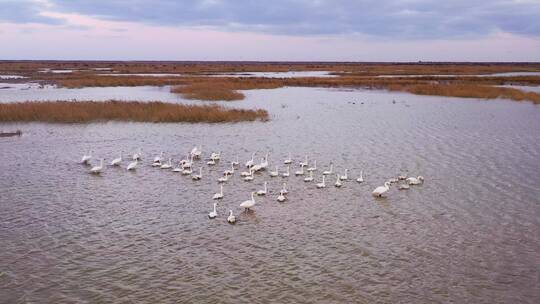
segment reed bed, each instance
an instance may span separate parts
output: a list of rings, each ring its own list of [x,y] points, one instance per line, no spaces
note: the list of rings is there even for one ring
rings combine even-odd
[[[231,109],[216,105],[189,105],[154,102],[112,101],[100,102],[89,101],[79,102],[63,101],[35,102],[31,101],[19,103],[0,103],[0,122],[36,122],[59,123],[83,123],[105,121],[122,121],[165,123],[186,122],[191,123],[204,122],[211,123],[234,122],[262,120],[268,120],[268,114],[266,110]]]
[[[498,87],[481,85],[467,84],[426,84],[400,85],[394,84],[387,87],[389,90],[400,91],[404,91],[419,95],[430,95],[456,97],[490,99],[503,98],[518,101],[528,100],[536,104],[540,104],[540,94],[533,92],[526,92],[512,88]]]

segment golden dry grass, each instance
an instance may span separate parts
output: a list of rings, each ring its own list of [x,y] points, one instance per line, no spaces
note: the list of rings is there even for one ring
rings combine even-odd
[[[264,110],[254,110],[230,109],[215,105],[188,105],[157,102],[128,102],[111,100],[104,102],[94,102],[90,101],[82,102],[57,101],[45,102],[29,102],[0,104],[0,122],[31,122],[35,121],[53,123],[83,123],[99,121],[124,121],[161,123],[166,122],[187,122],[191,123],[202,122],[212,123],[268,120],[268,113]]]
[[[424,84],[402,85],[394,84],[387,87],[389,90],[404,91],[419,95],[430,95],[456,97],[471,98],[493,99],[500,98],[509,99],[519,101],[527,100],[537,104],[540,103],[540,94],[532,92],[524,92],[520,90],[512,88],[490,86],[470,84]]]

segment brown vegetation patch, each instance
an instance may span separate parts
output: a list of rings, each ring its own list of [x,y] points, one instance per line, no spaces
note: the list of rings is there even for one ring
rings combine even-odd
[[[519,101],[526,100],[531,101],[536,104],[540,103],[540,94],[533,92],[524,92],[520,90],[512,88],[499,87],[470,84],[421,84],[405,85],[393,84],[386,87],[390,90],[399,91],[404,91],[419,95],[430,95],[456,97],[489,99],[502,98]]]
[[[122,121],[145,122],[187,122],[191,123],[200,122],[216,123],[221,122],[233,122],[263,120],[268,120],[268,113],[264,110],[229,109],[218,105],[188,105],[157,102],[128,102],[111,100],[106,102],[94,102],[90,101],[84,102],[55,101],[47,102],[0,103],[0,122],[30,122],[34,121],[54,123],[82,123],[98,121]]]

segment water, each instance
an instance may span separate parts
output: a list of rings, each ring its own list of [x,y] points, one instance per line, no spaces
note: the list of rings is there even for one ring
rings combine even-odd
[[[276,302],[343,303],[436,303],[537,303],[540,298],[538,286],[540,253],[540,173],[540,106],[501,100],[459,99],[374,91],[301,88],[285,88],[273,90],[246,91],[247,99],[227,105],[268,108],[273,120],[266,122],[227,124],[175,124],[107,123],[62,125],[32,124],[1,124],[1,130],[21,129],[24,136],[0,139],[3,160],[0,164],[0,242],[0,297],[5,303],[30,302],[44,303],[103,302],[236,302],[265,303],[272,299]],[[256,160],[269,151],[271,169],[291,152],[296,165],[307,154],[324,171],[332,160],[341,174],[346,167],[354,180],[364,169],[365,184],[348,181],[341,189],[333,188],[333,177],[323,191],[295,176],[286,179],[290,193],[288,202],[280,204],[275,200],[283,179],[257,175],[251,184],[234,177],[224,188],[225,198],[218,205],[218,219],[208,220],[213,194],[219,190],[216,179],[238,153],[242,163],[248,160],[252,151],[257,151]],[[196,144],[202,144],[205,155],[222,150],[222,160],[215,169],[204,165],[203,178],[200,182],[150,166],[150,160],[161,151],[179,161]],[[109,161],[122,150],[131,153],[141,146],[145,162],[135,173],[119,168],[106,168],[101,177],[89,175],[87,167],[77,163],[84,152],[92,147],[95,158],[104,157]],[[426,183],[403,192],[392,186],[386,199],[374,199],[369,193],[389,178],[402,173],[425,176]],[[249,191],[261,189],[266,179],[270,194],[265,198],[257,198],[254,214],[241,214],[239,203],[249,198]],[[235,226],[226,223],[226,213],[232,208],[239,221]]]

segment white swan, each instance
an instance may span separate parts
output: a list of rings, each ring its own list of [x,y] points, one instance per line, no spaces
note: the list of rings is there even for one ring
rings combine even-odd
[[[248,171],[244,171],[240,173],[240,176],[243,177],[250,176],[251,174],[252,169],[250,168],[249,167]]]
[[[260,165],[260,169],[258,170],[266,170],[269,164],[268,162],[268,158],[269,154],[267,153],[264,158]]]
[[[290,175],[290,166],[287,166],[286,172],[282,173],[282,177],[289,177]]]
[[[178,166],[178,167],[173,168],[172,172],[173,171],[174,172],[178,172],[178,173],[182,172],[182,167],[181,169],[182,163],[180,162]]]
[[[308,166],[308,157],[306,154],[305,159],[304,161],[299,163],[299,164],[301,167]]]
[[[95,166],[90,169],[90,173],[95,174],[100,174],[103,168],[103,163],[104,159],[101,159],[100,161],[100,165]]]
[[[263,196],[266,195],[267,191],[267,183],[265,180],[264,185],[264,189],[257,191],[257,195],[259,196]]]
[[[322,182],[316,184],[316,187],[320,189],[320,188],[324,188],[326,187],[325,180],[325,175],[323,175],[322,178]]]
[[[289,151],[288,158],[284,160],[284,164],[290,164],[292,163],[291,154]]]
[[[342,185],[340,177],[337,173],[336,175],[336,181],[334,185],[335,187],[340,188]]]
[[[152,167],[161,167],[162,164],[161,161],[157,161],[159,162],[154,162],[152,163]]]
[[[92,150],[89,150],[88,154],[83,155],[81,161],[82,164],[89,164],[90,159],[91,161],[92,155]]]
[[[254,177],[252,168],[250,168],[249,173],[250,174],[244,177],[244,181],[251,181],[255,178]]]
[[[164,153],[162,150],[159,155],[155,157],[153,162],[155,163],[160,162],[164,159],[163,158]]]
[[[253,166],[254,164],[254,159],[255,153],[252,153],[252,156],[250,160],[245,163],[245,166],[249,168]]]
[[[220,160],[221,152],[220,150],[218,153],[212,152],[210,158],[210,159],[215,161]]]
[[[372,193],[372,195],[376,197],[380,197],[389,190],[389,187],[390,183],[385,181],[384,186],[380,186],[375,189]]]
[[[276,166],[275,169],[275,171],[270,171],[269,175],[271,176],[269,177],[275,177],[279,176],[278,166]]]
[[[217,216],[217,210],[216,212],[217,203],[214,203],[213,206],[213,211],[211,211],[208,215],[209,218],[212,219],[216,218]]]
[[[314,160],[314,164],[313,167],[308,168],[307,170],[308,172],[312,172],[317,170],[317,162],[318,161]]]
[[[214,194],[213,199],[215,200],[219,200],[223,198],[224,197],[223,192],[223,185],[220,185],[220,192]]]
[[[398,189],[401,190],[407,190],[411,187],[407,184],[401,184]]]
[[[193,159],[194,159],[193,155],[191,155],[189,161],[185,162],[182,166],[183,169],[191,168],[193,164]]]
[[[231,210],[229,210],[229,216],[227,218],[227,222],[231,224],[234,224],[236,222],[236,218],[233,214],[233,211]]]
[[[199,147],[195,146],[191,151],[191,153],[190,153],[193,158],[198,159],[201,157],[202,153],[202,147],[200,144]]]
[[[359,177],[355,180],[359,183],[363,183],[364,181],[363,176],[363,172],[361,169],[360,173],[360,177]]]
[[[234,166],[238,166],[239,164],[239,158],[237,154],[236,156],[236,160],[232,162],[233,167]]]
[[[399,175],[398,176],[398,180],[406,180],[407,179],[407,175],[405,174],[401,174]]]
[[[138,160],[137,159],[133,161],[128,164],[127,169],[129,171],[134,170],[136,169],[138,164]]]
[[[172,167],[171,158],[169,158],[168,161],[168,163],[164,164],[163,164],[159,167],[162,169],[171,169]]]
[[[189,162],[190,158],[190,154],[189,152],[186,156],[186,158],[181,160],[180,163],[181,167],[182,166],[187,163]]]
[[[348,180],[348,169],[345,169],[345,171],[344,175],[340,176],[340,179],[343,181]]]
[[[410,177],[406,179],[407,183],[410,185],[418,185],[423,183],[424,181],[424,180],[423,176],[422,176],[415,177]]]
[[[121,164],[122,160],[122,151],[120,151],[120,155],[119,157],[112,160],[110,164],[112,166],[119,166]]]
[[[261,158],[261,163],[259,164],[254,165],[250,168],[252,168],[254,172],[257,172],[263,169],[263,166],[262,165],[264,161],[264,158]]]
[[[283,202],[286,201],[286,196],[282,193],[280,193],[277,198],[278,203],[279,202]]]
[[[304,170],[303,168],[305,167],[301,166],[301,169],[295,172],[296,177],[297,176],[304,175]]]
[[[235,171],[234,164],[235,163],[231,162],[231,169],[229,170],[225,170],[223,173],[223,175],[233,175]]]
[[[212,166],[216,164],[216,161],[214,159],[210,159],[207,163],[207,165],[208,165]]]
[[[193,174],[192,176],[192,180],[201,180],[202,178],[202,167],[200,167],[199,170],[199,174]]]
[[[333,163],[330,164],[330,169],[326,171],[323,172],[323,175],[329,175],[333,174]]]
[[[286,188],[286,183],[283,183],[282,188],[280,191],[280,194],[286,195],[288,194],[288,190]]]
[[[314,180],[313,175],[313,171],[310,171],[309,174],[309,176],[304,178],[304,182],[312,182]]]
[[[190,166],[189,168],[183,169],[181,172],[182,175],[189,175],[193,173],[193,172]]]
[[[133,154],[132,159],[135,160],[136,160],[140,161],[142,158],[142,150],[140,147],[137,152]]]
[[[228,179],[229,175],[225,175],[219,178],[218,179],[218,183],[223,183],[228,181]]]
[[[255,203],[254,196],[255,192],[251,192],[251,199],[245,201],[240,204],[240,207],[246,209],[244,210],[248,211],[254,206],[256,202]]]

